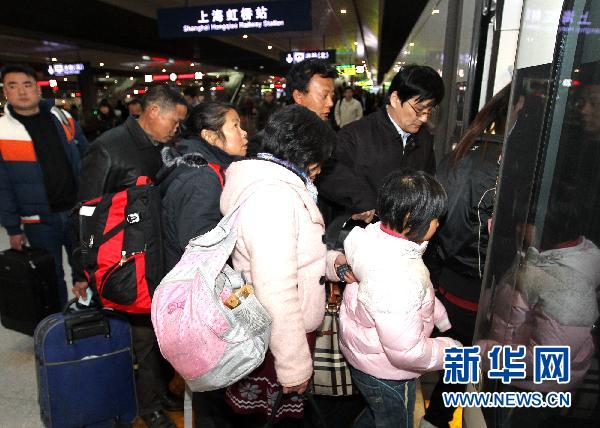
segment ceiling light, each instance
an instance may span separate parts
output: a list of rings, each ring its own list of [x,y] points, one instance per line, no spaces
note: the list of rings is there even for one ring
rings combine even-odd
[[[432,11],[432,15],[439,14],[440,12],[440,10],[438,9],[433,9]]]
[[[414,45],[414,43],[412,42],[408,44],[410,45],[408,46],[413,47]]]
[[[358,42],[355,41],[354,44],[356,47],[358,44]]]
[[[135,70],[139,70],[139,66],[136,65],[134,68]]]
[[[264,67],[262,64],[260,67],[259,65],[259,69],[262,69],[260,70],[264,69]]]
[[[163,68],[161,71],[164,72],[166,72],[166,69]]]
[[[150,56],[145,55],[141,57],[143,58],[142,59],[146,61],[149,61],[151,59]]]
[[[245,39],[249,38],[248,37],[247,33],[246,35],[245,33],[242,37]]]
[[[177,79],[177,74],[173,73],[172,72],[169,76],[169,79],[172,81],[176,81]]]
[[[107,73],[105,77],[107,78],[105,79],[109,79],[110,77],[111,76]]]
[[[153,81],[153,78],[151,74],[146,74],[144,77],[144,81],[145,83],[149,83]]]
[[[56,63],[57,59],[56,57],[52,57],[51,59],[54,63],[55,61]]]
[[[63,80],[66,82],[68,81],[68,78],[66,77],[65,76]]]
[[[269,50],[273,49],[272,48],[272,45],[268,45],[267,48]]]
[[[116,78],[114,81],[115,84],[119,82],[118,81]]]
[[[203,78],[203,73],[199,72],[195,72],[194,77],[195,79],[199,80]]]
[[[346,14],[347,10],[346,12],[346,9],[341,9],[340,12],[342,14]]]
[[[132,76],[131,75],[130,80],[134,80],[134,77]]]
[[[101,61],[99,64],[100,67],[103,67],[104,65],[103,61],[102,63]]]
[[[238,66],[234,66],[234,70],[238,70],[240,68]]]
[[[195,66],[195,63],[191,62],[193,63],[190,63],[190,66],[193,67]]]
[[[200,91],[203,92],[204,91],[204,87],[200,87]]]

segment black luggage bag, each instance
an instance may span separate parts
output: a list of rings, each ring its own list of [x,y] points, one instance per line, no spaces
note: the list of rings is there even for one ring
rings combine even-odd
[[[5,328],[17,331],[32,336],[38,323],[47,316],[61,310],[59,302],[53,256],[46,250],[26,247],[21,251],[11,249],[0,251],[0,321]]]

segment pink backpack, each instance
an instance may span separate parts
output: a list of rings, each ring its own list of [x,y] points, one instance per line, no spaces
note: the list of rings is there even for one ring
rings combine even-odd
[[[262,363],[270,340],[271,317],[252,293],[233,309],[226,307],[222,301],[224,296],[245,285],[241,275],[230,267],[226,263],[235,246],[237,238],[237,217],[241,203],[236,208],[222,219],[214,229],[190,241],[180,261],[163,279],[154,293],[151,310],[152,321],[162,355],[186,381],[192,391],[208,391],[229,386],[250,373]]]

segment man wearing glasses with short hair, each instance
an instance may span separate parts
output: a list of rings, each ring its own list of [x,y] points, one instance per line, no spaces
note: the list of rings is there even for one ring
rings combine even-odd
[[[347,125],[338,132],[338,142],[335,153],[335,162],[332,168],[317,182],[321,195],[342,206],[353,214],[352,218],[371,222],[375,213],[377,191],[386,175],[400,168],[409,168],[415,170],[422,170],[434,176],[436,163],[433,148],[433,138],[426,125],[435,107],[442,101],[444,94],[443,80],[435,70],[428,66],[410,65],[402,68],[393,79],[389,88],[387,106],[370,115]]]

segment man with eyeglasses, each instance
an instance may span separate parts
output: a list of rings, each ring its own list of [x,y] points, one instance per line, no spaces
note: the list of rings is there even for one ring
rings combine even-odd
[[[437,72],[428,66],[410,65],[401,69],[393,79],[389,88],[387,106],[344,127],[338,133],[338,140],[333,167],[319,179],[318,185],[321,195],[342,206],[351,212],[354,219],[371,222],[375,213],[377,192],[385,176],[391,172],[400,168],[409,168],[435,174],[436,163],[433,148],[433,138],[426,125],[434,109],[441,101],[444,95],[443,81]]]

